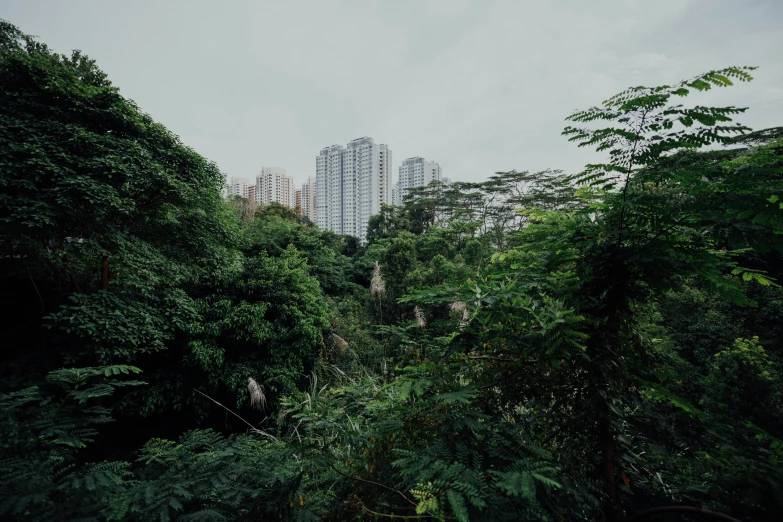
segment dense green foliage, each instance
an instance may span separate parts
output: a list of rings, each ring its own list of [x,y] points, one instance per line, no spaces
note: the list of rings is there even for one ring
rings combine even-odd
[[[670,86],[629,89],[598,106],[572,115],[564,132],[573,141],[608,152],[608,161],[571,176],[559,171],[497,173],[484,182],[412,188],[401,207],[386,206],[370,220],[367,244],[319,230],[291,209],[222,197],[223,174],[119,93],[92,61],[79,53],[61,57],[5,22],[0,22],[0,272],[4,313],[0,333],[0,518],[11,520],[623,520],[662,506],[708,509],[742,520],[776,520],[783,509],[783,288],[783,128],[755,132],[730,121],[745,109],[676,106],[689,93],[751,80],[749,68],[728,67]]]

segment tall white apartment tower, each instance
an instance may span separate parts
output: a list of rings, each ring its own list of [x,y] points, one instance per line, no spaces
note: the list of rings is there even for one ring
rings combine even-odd
[[[301,208],[302,216],[304,216],[314,223],[316,222],[316,207],[315,202],[316,180],[314,176],[309,176],[302,186],[301,191]]]
[[[399,168],[399,176],[398,181],[394,188],[392,200],[394,205],[402,205],[406,193],[406,189],[421,186],[425,186],[434,180],[442,181],[442,170],[438,163],[433,161],[427,161],[421,157],[413,157],[404,160],[402,165]]]
[[[323,230],[331,230],[342,235],[342,181],[343,147],[336,145],[322,149],[316,160],[316,188],[315,195],[316,217],[316,225]]]
[[[293,177],[287,175],[285,168],[275,167],[262,167],[261,172],[256,178],[255,195],[255,199],[258,204],[268,205],[273,202],[277,202],[283,205],[291,208],[295,207],[295,192],[296,190]]]
[[[369,218],[380,211],[380,204],[391,203],[391,151],[386,144],[376,144],[371,137],[363,137],[352,141],[344,148],[338,145],[324,148],[316,159],[316,186],[315,195],[316,223],[320,228],[333,231],[338,234],[355,236],[364,242]]]
[[[249,180],[244,178],[232,177],[229,186],[228,195],[234,195],[239,196],[245,198],[249,198],[249,192],[248,190],[251,184]]]

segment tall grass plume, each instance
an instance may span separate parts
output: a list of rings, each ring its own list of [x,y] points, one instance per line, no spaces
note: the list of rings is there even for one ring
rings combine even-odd
[[[265,409],[267,403],[264,386],[259,385],[252,377],[248,379],[248,389],[250,397],[250,403],[252,408],[259,410]]]

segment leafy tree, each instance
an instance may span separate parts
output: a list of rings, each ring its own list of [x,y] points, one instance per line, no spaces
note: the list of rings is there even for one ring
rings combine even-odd
[[[368,222],[367,241],[370,244],[382,238],[391,238],[396,237],[399,231],[410,231],[411,226],[407,219],[396,207],[382,203],[380,213],[371,216]]]
[[[572,177],[555,170],[497,172],[483,183],[432,184],[410,190],[401,207],[386,207],[370,221],[367,245],[316,228],[294,210],[276,204],[255,209],[244,199],[220,197],[224,175],[120,95],[93,61],[78,52],[63,58],[4,21],[0,25],[0,181],[0,274],[5,284],[0,299],[16,306],[3,318],[0,387],[0,490],[0,516],[21,520],[249,520],[429,519],[434,520],[603,520],[705,508],[745,520],[773,520],[783,505],[783,291],[776,282],[783,274],[783,133],[780,128],[752,132],[730,120],[744,108],[683,107],[675,101],[691,92],[750,79],[748,67],[714,71],[672,86],[631,88],[591,109],[573,114],[564,133],[578,143],[609,151],[609,160]],[[146,384],[122,377],[143,370]]]
[[[250,222],[258,210],[258,204],[254,201],[242,197],[237,195],[231,195],[228,201],[238,219],[243,222]]]
[[[319,230],[312,226],[280,217],[261,213],[245,227],[244,234],[246,245],[243,249],[244,254],[251,257],[263,252],[276,258],[290,245],[295,246],[307,259],[309,273],[315,277],[326,294],[333,296],[355,293],[359,289],[353,282],[352,266],[348,257],[342,254],[345,241]]]
[[[3,493],[0,503],[0,516],[22,520],[73,519],[88,513],[97,513],[104,505],[106,495],[117,495],[131,475],[127,463],[106,461],[77,466],[79,462],[79,451],[96,438],[99,426],[111,421],[109,409],[87,404],[97,398],[108,397],[119,387],[144,384],[138,381],[117,379],[123,374],[140,373],[138,368],[122,365],[100,367],[60,369],[47,374],[45,383],[0,395],[1,424],[3,436],[0,445],[0,487]]]
[[[304,222],[304,219],[296,209],[288,207],[277,202],[273,202],[269,204],[259,207],[256,211],[256,215],[262,219],[271,216],[277,216],[285,220],[292,222]]]
[[[263,254],[244,262],[244,266],[209,294],[197,300],[195,308],[203,319],[192,327],[187,345],[177,368],[161,368],[161,372],[149,376],[151,386],[141,389],[126,398],[127,407],[133,406],[142,416],[158,413],[161,404],[169,408],[187,398],[186,402],[206,416],[210,405],[195,390],[226,400],[232,407],[249,409],[247,399],[248,380],[252,378],[264,387],[265,400],[272,408],[277,397],[295,392],[304,376],[311,371],[324,345],[323,332],[330,328],[328,311],[317,281],[308,274],[307,262],[294,247],[290,246],[277,259]]]
[[[0,201],[0,242],[5,276],[21,272],[30,278],[24,293],[32,293],[40,303],[38,313],[66,336],[57,339],[58,349],[41,342],[36,355],[25,359],[34,365],[45,352],[59,365],[65,360],[88,362],[129,362],[142,352],[161,350],[176,330],[193,320],[193,304],[184,289],[219,274],[230,261],[237,231],[218,192],[224,179],[218,169],[178,141],[176,137],[119,94],[93,62],[77,51],[69,58],[50,52],[47,47],[25,36],[5,21],[0,27],[4,44],[0,56],[0,157],[3,189]],[[44,334],[35,327],[11,335],[36,338]],[[7,323],[3,331],[17,329]]]

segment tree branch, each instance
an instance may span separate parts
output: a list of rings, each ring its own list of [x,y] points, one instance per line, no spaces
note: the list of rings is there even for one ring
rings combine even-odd
[[[498,379],[492,383],[490,384],[479,387],[480,390],[488,389],[492,388],[496,386],[505,380],[508,379],[513,376],[520,372],[523,368],[517,368],[519,369],[513,371],[504,377]]]
[[[80,285],[76,279],[73,270],[69,267],[65,266],[69,274],[71,282],[75,289],[77,293],[81,294],[84,293]],[[64,264],[68,262],[68,254],[64,255],[62,260]]]
[[[540,359],[532,359],[528,360],[516,359],[508,359],[499,357],[491,356],[468,356],[467,358],[471,360],[490,360],[502,362],[519,363],[534,364],[540,362]]]
[[[252,432],[258,433],[265,436],[270,438],[275,441],[277,440],[275,437],[255,427],[247,421],[231,410],[212,398],[200,391],[196,389],[193,390],[200,394],[227,411],[246,424],[250,428]]]
[[[729,522],[741,522],[741,521],[730,516],[721,513],[700,508],[701,507],[681,506],[666,506],[662,507],[654,508],[639,512],[633,515],[628,519],[629,521],[638,520],[660,513],[672,512],[697,513]]]
[[[644,124],[649,109],[645,109],[638,127],[637,128],[636,137],[628,164],[628,168],[626,173],[622,196],[622,201],[619,219],[618,230],[618,240],[617,247],[620,248],[621,244],[624,218],[624,214],[626,203],[627,189],[631,174],[636,153],[636,149],[639,143],[640,134]]]
[[[109,278],[109,269],[108,258],[104,256],[102,259],[101,268],[101,273],[100,288],[105,291],[108,290]]]
[[[25,267],[30,280],[35,291],[39,299],[40,304],[41,308],[41,313],[43,317],[45,314],[45,306],[44,301],[39,290],[29,269],[29,268],[25,262]]]
[[[359,499],[358,505],[362,510],[367,512],[374,516],[394,519],[413,520],[421,520],[423,515],[401,515],[382,513],[376,512],[368,508]],[[456,520],[456,518],[452,517],[444,517],[445,520]]]
[[[406,501],[410,504],[416,508],[417,504],[409,499],[405,494],[398,490],[389,487],[380,483],[345,474],[339,470],[332,464],[330,465],[334,471],[343,476],[352,480],[359,481],[374,485],[395,493],[402,497]]]

